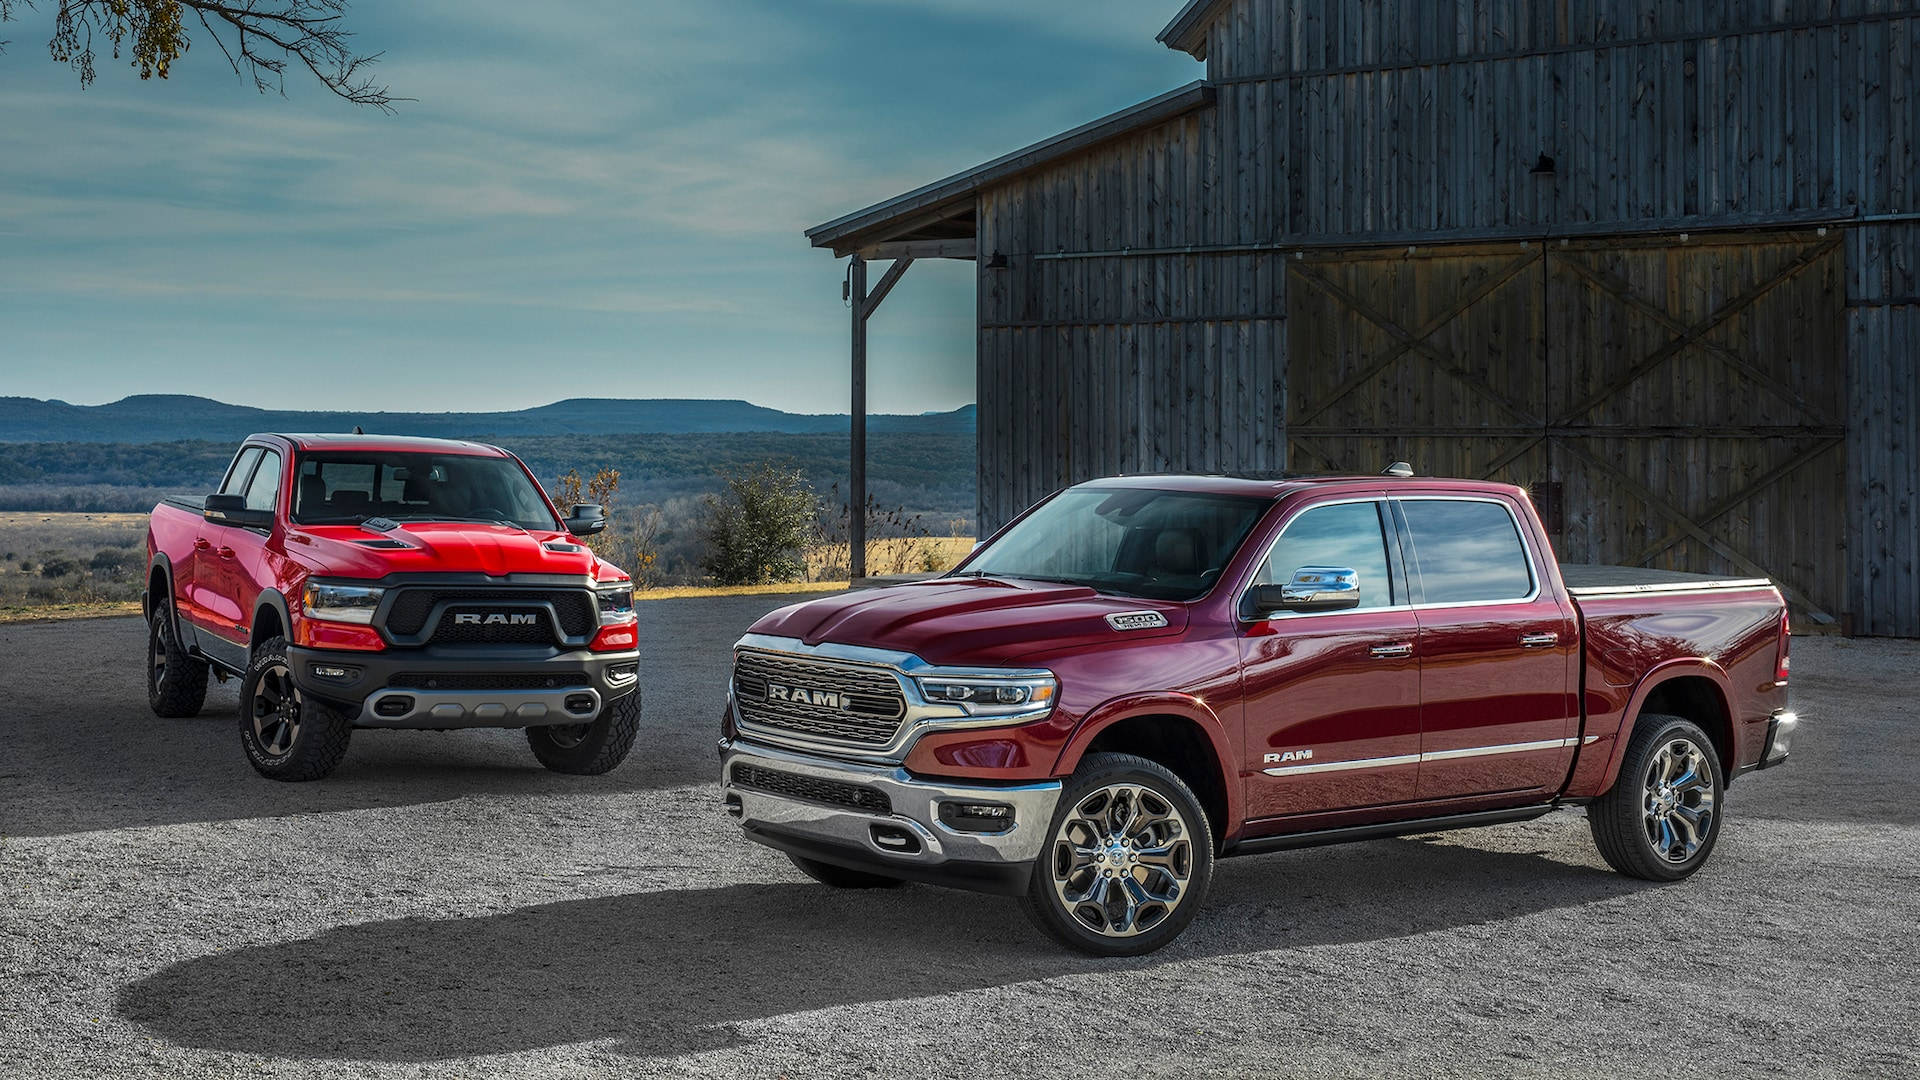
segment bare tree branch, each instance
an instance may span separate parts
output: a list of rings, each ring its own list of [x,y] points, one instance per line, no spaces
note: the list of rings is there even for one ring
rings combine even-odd
[[[382,54],[358,54],[351,48],[351,34],[340,26],[348,0],[59,0],[49,54],[76,69],[84,87],[95,80],[95,31],[110,43],[115,60],[126,49],[141,78],[167,78],[170,67],[190,46],[184,15],[190,11],[238,77],[250,79],[257,91],[285,94],[284,77],[290,63],[306,69],[334,94],[352,103],[392,112],[395,102],[411,100],[394,96],[387,85],[374,79],[368,70]],[[12,19],[20,7],[31,8],[34,0],[0,0],[0,22]]]

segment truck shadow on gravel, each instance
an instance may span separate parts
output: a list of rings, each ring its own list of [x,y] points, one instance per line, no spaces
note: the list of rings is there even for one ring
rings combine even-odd
[[[844,893],[809,884],[748,884],[560,902],[494,915],[447,919],[402,919],[334,929],[305,940],[237,949],[180,963],[122,989],[120,1013],[170,1041],[192,1047],[282,1058],[430,1062],[614,1039],[617,1051],[645,1057],[677,1055],[751,1041],[738,1024],[808,1010],[985,989],[1055,976],[1150,969],[1170,962],[1261,951],[1382,940],[1507,919],[1619,897],[1650,886],[1541,856],[1399,840],[1352,846],[1337,853],[1223,863],[1207,907],[1182,940],[1158,955],[1134,960],[1102,962],[1062,951],[1029,929],[1010,900],[913,886],[893,892]],[[1274,965],[1274,978],[1289,978],[1284,954]]]

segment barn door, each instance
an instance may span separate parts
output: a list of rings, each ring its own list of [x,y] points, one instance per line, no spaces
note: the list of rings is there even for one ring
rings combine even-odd
[[[1832,624],[1845,596],[1844,396],[1846,388],[1838,234],[1737,237],[1690,243],[1562,242],[1309,257],[1289,263],[1288,468],[1296,472],[1376,472],[1392,460],[1408,460],[1422,474],[1494,479],[1532,488],[1563,560],[1769,576],[1782,583],[1803,623]]]

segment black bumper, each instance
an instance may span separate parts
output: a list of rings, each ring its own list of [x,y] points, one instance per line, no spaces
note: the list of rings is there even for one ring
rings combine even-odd
[[[349,711],[358,726],[407,728],[523,727],[581,723],[593,720],[613,701],[637,689],[638,652],[605,653],[540,646],[428,646],[370,652],[289,647],[288,658],[294,680],[305,695],[323,699]]]

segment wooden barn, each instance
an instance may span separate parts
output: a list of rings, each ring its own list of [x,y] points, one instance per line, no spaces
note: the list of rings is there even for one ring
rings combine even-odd
[[[1915,109],[1920,3],[1906,0],[1192,0],[1159,35],[1206,66],[1203,80],[807,232],[812,244],[852,258],[855,414],[864,411],[865,321],[915,257],[975,259],[978,285],[979,519],[990,530],[1056,488],[1100,475],[1157,471],[1370,472],[1397,458],[1428,474],[1496,478],[1532,488],[1565,559],[1771,575],[1787,589],[1801,628],[1920,637],[1920,116]],[[867,260],[893,261],[869,288]]]

